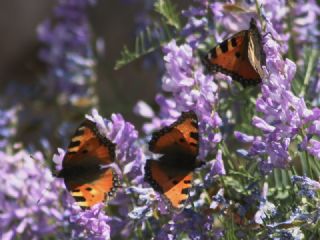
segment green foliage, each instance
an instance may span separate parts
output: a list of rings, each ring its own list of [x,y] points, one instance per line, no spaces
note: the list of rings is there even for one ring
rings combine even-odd
[[[176,9],[175,5],[174,5],[169,1],[171,0],[157,0],[154,6],[156,11],[157,12],[163,16],[167,24],[174,27],[175,29],[179,30],[181,29],[181,25],[179,17],[179,14]]]
[[[306,98],[307,101],[308,99],[308,94],[306,94],[308,90],[311,77],[315,75],[316,69],[316,63],[318,59],[319,53],[320,52],[316,49],[306,48],[305,47],[303,56],[304,58],[303,60],[305,64],[301,66],[297,65],[297,71],[296,76],[293,82],[292,87],[294,93],[302,97]]]
[[[122,48],[120,59],[118,59],[115,65],[114,69],[117,70],[125,66],[135,60],[145,55],[150,53],[163,46],[175,37],[177,40],[176,32],[180,30],[181,26],[178,12],[176,10],[175,6],[168,0],[157,0],[154,6],[154,10],[160,14],[162,18],[158,21],[154,21],[153,25],[149,26],[143,31],[142,30],[136,38],[134,49],[130,50],[126,45]]]

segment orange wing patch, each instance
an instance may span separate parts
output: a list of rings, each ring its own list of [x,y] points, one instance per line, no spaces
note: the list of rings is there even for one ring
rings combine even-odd
[[[169,126],[162,129],[158,132],[154,133],[149,144],[149,149],[155,153],[165,154],[158,161],[152,160],[147,160],[145,167],[145,180],[168,201],[173,208],[177,209],[181,209],[188,198],[188,193],[192,185],[193,173],[192,173],[196,166],[196,158],[198,154],[198,137],[198,122],[196,114],[192,111],[182,113],[178,120]]]
[[[100,134],[95,124],[87,119],[82,123],[73,136],[69,145],[68,150],[63,161],[63,167],[68,167],[77,166],[98,164],[102,164],[106,165],[111,163],[114,161],[115,153],[115,145],[108,139]]]
[[[195,113],[190,111],[191,112],[184,112],[176,122],[167,127],[165,127],[158,132],[154,133],[151,140],[149,144],[149,150],[155,153],[166,154],[183,153],[196,157],[198,153],[198,138],[199,140],[198,131],[198,122],[197,117]]]
[[[70,179],[65,179],[65,183],[67,188],[70,192],[79,206],[84,209],[91,207],[98,203],[103,202],[109,198],[113,195],[118,184],[118,178],[114,171],[110,168],[108,169],[103,169],[98,172],[92,172],[86,176]]]
[[[58,177],[64,178],[65,185],[79,206],[84,209],[104,201],[107,197],[112,195],[118,185],[118,175],[110,168],[102,168],[102,166],[114,162],[115,152],[115,145],[108,139],[100,134],[94,122],[87,119],[79,127],[72,138],[62,164],[62,169],[58,175]]]
[[[230,76],[236,81],[240,82],[244,86],[251,85],[255,85],[261,82],[263,75],[262,65],[265,65],[265,54],[264,54],[261,42],[261,36],[253,18],[250,23],[250,28],[247,30],[239,32],[230,38],[224,41],[209,51],[209,52],[202,60],[209,71],[218,71]]]
[[[191,171],[185,170],[180,170],[176,172],[170,168],[166,167],[159,161],[151,160],[147,160],[145,168],[146,179],[152,186],[157,191],[161,193],[165,196],[166,200],[168,200],[172,207],[178,209],[183,207],[185,202],[188,198],[188,192],[192,186],[191,182],[192,182],[193,175]]]

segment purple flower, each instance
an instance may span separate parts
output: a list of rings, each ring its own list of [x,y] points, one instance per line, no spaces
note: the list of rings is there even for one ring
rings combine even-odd
[[[291,82],[294,76],[296,67],[294,63],[287,59],[283,60],[280,54],[280,46],[270,37],[266,37],[264,47],[267,58],[265,71],[267,76],[264,80],[261,88],[262,96],[257,99],[256,104],[257,111],[261,112],[263,116],[253,117],[253,125],[262,130],[263,134],[261,138],[256,137],[252,143],[252,147],[248,154],[252,156],[260,156],[263,158],[261,164],[262,168],[278,167],[282,168],[287,166],[291,159],[289,152],[289,145],[295,138],[299,132],[299,129],[303,129],[306,124],[312,122],[310,118],[315,113],[307,108],[303,98],[295,96],[291,91]],[[313,146],[313,149],[317,149],[315,145],[309,144]]]
[[[254,137],[243,133],[238,131],[235,131],[234,134],[236,138],[237,139],[242,142],[246,143],[250,143],[254,141]]]
[[[213,229],[213,216],[208,215],[204,214],[200,214],[189,209],[185,209],[183,212],[174,215],[172,221],[163,226],[155,239],[176,239],[179,235],[183,233],[187,235],[191,239],[217,239],[216,236],[215,229]]]
[[[96,1],[88,0],[78,0],[80,1],[71,0],[67,1],[59,0],[58,4],[54,9],[54,15],[57,20],[55,24],[53,20],[47,20],[39,26],[38,31],[39,40],[47,46],[40,50],[40,57],[48,66],[49,72],[44,84],[49,87],[51,93],[59,93],[58,100],[59,104],[71,104],[77,106],[84,107],[89,106],[95,103],[96,99],[91,84],[97,80],[94,71],[94,67],[96,63],[94,58],[93,51],[90,45],[91,38],[88,18],[86,14],[87,7],[94,4]]]
[[[198,7],[190,6],[189,9],[182,12],[183,15],[188,18],[188,20],[181,32],[181,35],[185,37],[186,42],[193,48],[195,48],[205,40],[209,33],[208,30],[208,18],[207,20],[208,12],[208,1],[198,1],[199,5]]]
[[[183,111],[193,110],[197,114],[199,121],[200,143],[200,159],[203,159],[208,153],[212,151],[221,140],[221,136],[218,129],[221,124],[221,120],[218,114],[215,110],[215,105],[218,98],[218,87],[214,81],[212,76],[207,76],[203,74],[201,65],[198,59],[194,56],[192,48],[186,44],[179,46],[178,47],[175,41],[171,41],[164,49],[165,56],[164,59],[167,72],[163,78],[163,84],[162,86],[164,90],[172,93],[173,98],[165,98],[161,95],[157,96],[156,100],[160,107],[160,117],[154,117],[151,124],[143,126],[148,130],[157,129],[173,122],[181,113]]]
[[[300,195],[305,196],[311,199],[315,197],[315,191],[320,189],[320,183],[309,178],[304,176],[294,176],[290,179],[293,183],[298,185],[300,190],[299,193]]]
[[[2,210],[0,213],[0,231],[3,235],[3,239],[44,239],[42,238],[57,236],[62,239],[64,238],[59,229],[64,223],[64,209],[61,204],[59,196],[62,191],[62,187],[61,183],[54,181],[49,168],[45,166],[45,161],[43,155],[39,152],[34,153],[31,158],[29,153],[23,150],[14,151],[16,153],[9,154],[5,152],[0,152],[0,179],[1,183],[0,198],[0,206]]]
[[[194,0],[196,6],[190,6],[189,9],[182,12],[185,17],[187,18],[187,22],[183,29],[181,33],[185,40],[192,48],[196,48],[200,46],[205,41],[207,37],[214,37],[215,42],[220,42],[226,37],[227,33],[235,33],[248,28],[248,24],[251,18],[257,17],[255,10],[255,4],[251,4],[244,1],[238,4],[238,8],[248,9],[252,11],[238,14],[233,14],[233,12],[227,8],[228,3],[221,1],[215,1],[212,3],[207,0]],[[222,25],[227,32],[219,32],[218,25]]]
[[[110,239],[110,227],[107,222],[108,222],[109,218],[104,212],[104,204],[101,203],[94,206],[91,209],[83,211],[78,206],[74,205],[72,206],[70,216],[70,222],[72,229],[72,237],[76,239],[80,238],[98,240],[105,240]]]
[[[320,8],[318,3],[314,0],[304,1],[306,0],[297,0],[293,6],[293,11],[291,11],[293,14],[293,31],[292,36],[295,46],[297,46],[295,50],[296,50],[299,57],[303,52],[301,47],[302,45],[317,47],[320,35],[320,32],[318,28],[320,13]]]
[[[141,183],[143,180],[143,172],[145,157],[142,150],[139,145],[138,138],[138,133],[134,126],[130,123],[124,120],[121,114],[111,114],[111,120],[107,120],[102,118],[95,109],[92,112],[92,116],[87,116],[88,118],[96,123],[101,133],[111,140],[112,142],[116,144],[116,157],[117,161],[120,165],[122,174],[130,178],[133,183]]]
[[[320,142],[316,140],[312,139],[309,141],[309,145],[307,146],[307,150],[310,154],[315,156],[316,158],[320,159]]]
[[[153,118],[155,114],[154,113],[154,112],[150,106],[146,103],[143,101],[138,101],[133,110],[134,112],[135,113],[140,116],[147,118]]]
[[[216,159],[209,162],[210,168],[209,172],[208,173],[205,177],[205,181],[212,182],[212,181],[214,178],[214,176],[220,175],[225,175],[226,173],[224,166],[223,160],[222,157],[222,151],[220,150],[218,150],[216,157]]]
[[[129,212],[128,216],[132,219],[137,219],[144,220],[152,216],[152,211],[153,209],[152,204],[156,202],[157,201],[161,201],[160,199],[153,189],[154,188],[145,188],[133,186],[127,189],[126,188],[126,193],[129,194],[137,194],[138,196],[137,206],[135,206],[131,212]]]
[[[261,9],[262,9],[262,14],[268,24],[267,25],[267,32],[269,32],[278,40],[287,43],[290,37],[290,33],[286,32],[287,27],[285,19],[288,14],[289,10],[289,9],[284,0],[276,1],[278,0],[272,0],[270,1],[264,1],[264,2]],[[281,52],[285,52],[289,49],[287,44],[284,44],[280,46]]]

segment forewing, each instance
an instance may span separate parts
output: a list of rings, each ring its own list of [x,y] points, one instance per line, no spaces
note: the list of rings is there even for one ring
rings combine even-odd
[[[228,39],[224,41],[211,50],[209,52],[203,59],[203,62],[209,71],[215,71],[221,72],[232,77],[236,81],[240,82],[243,86],[251,85],[255,85],[262,81],[258,73],[256,72],[248,58],[248,40],[249,30],[244,31],[240,32]]]
[[[114,162],[115,152],[115,145],[108,139],[100,134],[94,122],[86,119],[80,126],[76,131],[72,138],[66,154],[63,161],[63,168],[69,168],[74,167],[81,166],[85,167],[91,165],[106,165]]]
[[[178,119],[178,120],[171,125],[167,127],[165,127],[159,131],[153,134],[152,138],[149,144],[149,150],[155,153],[165,154],[169,156],[171,155],[173,156],[178,154],[189,155],[191,159],[197,157],[199,147],[198,146],[199,137],[198,132],[198,122],[196,114],[191,111],[189,112],[184,112]]]

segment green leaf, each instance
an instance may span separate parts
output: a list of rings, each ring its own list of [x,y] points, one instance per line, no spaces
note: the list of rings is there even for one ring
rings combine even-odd
[[[160,22],[156,21],[150,26],[148,26],[145,30],[140,32],[136,38],[135,45],[134,49],[131,50],[125,45],[120,54],[120,59],[116,63],[114,69],[117,70],[137,59],[147,54],[152,52],[166,44],[175,37],[178,42],[179,38],[176,33],[181,29],[181,25],[178,12],[176,9],[175,5],[170,2],[170,0],[157,0],[154,5],[154,10],[160,14],[161,18]]]
[[[301,97],[306,97],[304,98],[308,99],[308,95],[306,93],[308,89],[309,87],[310,89],[310,78],[316,74],[316,63],[318,59],[317,56],[319,55],[319,51],[316,49],[309,48],[305,48],[304,51],[303,57],[303,61],[305,64],[301,66],[298,65],[296,75],[292,85],[293,92]]]
[[[179,14],[176,9],[176,6],[168,0],[157,0],[154,5],[156,12],[157,12],[163,16],[167,24],[174,27],[175,29],[179,30],[181,29],[181,25],[179,17]]]
[[[156,25],[147,27],[145,30],[140,32],[137,37],[135,41],[135,46],[133,50],[129,50],[129,48],[125,45],[122,50],[120,55],[120,59],[118,59],[115,65],[114,69],[117,70],[137,59],[147,54],[152,52],[168,43],[175,35],[175,32],[170,29],[168,25],[162,24],[158,24]],[[157,35],[157,37],[154,37],[153,33]]]

